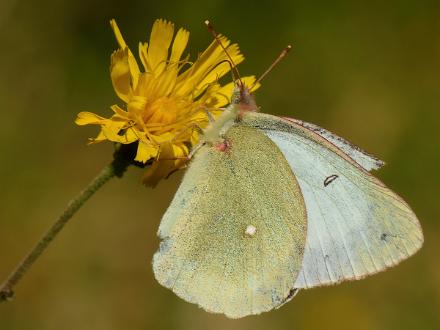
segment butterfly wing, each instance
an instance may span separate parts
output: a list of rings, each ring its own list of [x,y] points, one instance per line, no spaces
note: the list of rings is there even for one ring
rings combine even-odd
[[[303,126],[305,128],[312,131],[325,139],[330,143],[334,145],[361,166],[367,171],[376,170],[382,167],[385,163],[381,160],[369,154],[355,145],[327,130],[314,124],[292,118],[284,117],[282,119],[295,125]]]
[[[276,146],[264,133],[249,127],[234,126],[226,132],[226,138],[229,143],[227,150],[220,151],[219,147],[206,145],[197,151],[169,208],[162,219],[158,234],[162,240],[159,251],[154,255],[153,266],[156,279],[185,300],[198,304],[207,311],[223,313],[232,318],[236,318],[269,310],[281,305],[293,295],[295,282],[301,267],[306,235],[306,212],[299,186],[288,163]]]
[[[376,273],[396,264],[414,254],[423,244],[423,235],[416,216],[407,204],[396,194],[365,170],[370,166],[358,164],[324,134],[317,134],[314,130],[294,122],[269,115],[248,113],[243,124],[262,130],[280,149],[289,163],[300,185],[307,209],[308,227],[307,239],[302,269],[294,287],[303,288],[339,283],[344,280],[360,279],[370,274]]]

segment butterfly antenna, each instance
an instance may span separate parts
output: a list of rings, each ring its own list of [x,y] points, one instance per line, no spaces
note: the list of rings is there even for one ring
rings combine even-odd
[[[292,48],[291,44],[286,47],[282,51],[272,64],[269,67],[254,83],[250,89],[252,90],[253,87],[262,81],[273,68],[287,55]]]
[[[213,36],[216,41],[220,46],[228,57],[231,67],[231,73],[232,71],[234,81],[238,80],[240,85],[244,86],[237,68],[232,58],[223,44],[218,34],[209,20],[205,20],[205,24],[209,31]]]

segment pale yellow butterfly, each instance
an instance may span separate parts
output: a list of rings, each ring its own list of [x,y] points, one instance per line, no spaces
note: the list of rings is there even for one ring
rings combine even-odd
[[[183,299],[197,304],[207,311],[224,314],[233,319],[278,308],[293,297],[298,290],[363,278],[395,265],[415,253],[423,244],[423,235],[417,218],[406,202],[368,172],[380,168],[384,163],[330,132],[310,123],[256,112],[257,108],[248,88],[238,80],[234,93],[233,102],[206,132],[203,143],[196,150],[181,184],[171,204],[162,219],[158,234],[162,240],[159,251],[154,255],[153,266],[156,279]]]

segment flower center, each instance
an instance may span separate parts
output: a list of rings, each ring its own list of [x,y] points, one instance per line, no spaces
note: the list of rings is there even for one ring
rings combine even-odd
[[[183,104],[178,104],[174,98],[163,97],[154,101],[148,105],[146,110],[144,120],[149,123],[160,123],[165,125],[170,124],[176,121],[178,113],[183,109],[181,109]]]

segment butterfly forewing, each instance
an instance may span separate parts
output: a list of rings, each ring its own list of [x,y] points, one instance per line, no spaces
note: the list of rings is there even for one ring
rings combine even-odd
[[[348,156],[361,166],[367,171],[376,170],[380,168],[384,165],[383,161],[369,154],[346,140],[327,130],[314,124],[292,118],[283,117],[283,120],[290,122],[298,126],[298,125],[302,126],[307,129],[320,136],[339,149]]]
[[[301,267],[307,228],[305,207],[298,183],[282,153],[264,133],[250,127],[234,126],[226,132],[227,149],[206,145],[197,151],[173,201],[163,218],[159,230],[159,235],[162,240],[160,250],[154,255],[153,266],[157,280],[187,301],[196,303],[208,311],[222,313],[234,318],[263,312],[277,307],[290,298]]]
[[[351,279],[358,279],[385,269],[412,255],[421,247],[423,240],[422,232],[416,216],[407,204],[397,195],[366,171],[346,154],[322,136],[301,125],[272,116],[261,114],[247,114],[245,124],[262,130],[279,148],[289,163],[299,183],[306,205],[308,221],[308,233],[302,269],[295,284],[296,288],[307,288],[322,285],[332,284]]]

